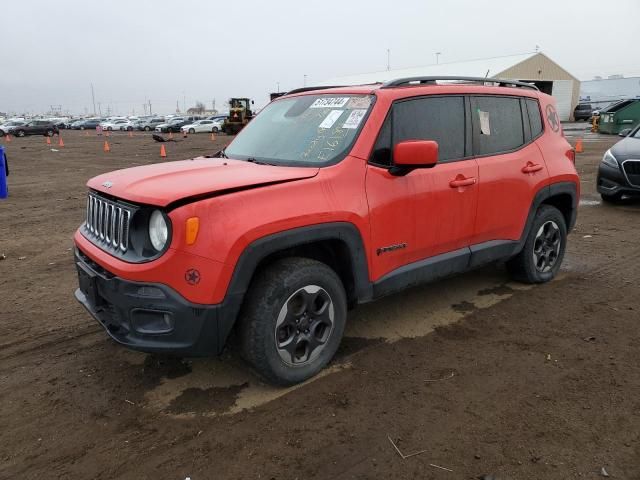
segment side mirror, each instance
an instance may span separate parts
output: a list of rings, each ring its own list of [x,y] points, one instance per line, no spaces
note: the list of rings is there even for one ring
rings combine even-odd
[[[631,133],[632,129],[630,128],[626,128],[621,130],[618,135],[622,137],[626,137],[627,136]]]
[[[438,144],[436,141],[408,140],[396,144],[393,151],[394,166],[390,170],[390,174],[398,176],[405,175],[414,169],[421,168],[431,168],[436,165],[438,157]]]

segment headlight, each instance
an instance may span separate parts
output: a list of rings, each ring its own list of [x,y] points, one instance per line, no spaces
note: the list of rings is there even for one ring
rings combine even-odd
[[[619,168],[619,165],[616,159],[613,155],[610,150],[607,150],[604,155],[602,161],[602,163],[614,168]]]
[[[149,236],[151,243],[155,250],[162,251],[166,244],[168,237],[168,227],[166,221],[162,212],[158,210],[154,210],[150,216],[149,225]]]

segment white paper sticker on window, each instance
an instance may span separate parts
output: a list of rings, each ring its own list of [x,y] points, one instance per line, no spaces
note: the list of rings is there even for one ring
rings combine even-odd
[[[339,108],[343,107],[349,101],[349,97],[330,97],[326,98],[317,98],[309,108]]]
[[[478,110],[479,119],[480,123],[480,131],[482,135],[491,135],[490,127],[489,112]]]
[[[343,125],[343,128],[348,129],[355,129],[358,127],[366,113],[366,110],[362,109],[356,109],[358,110],[353,110]]]
[[[327,129],[331,128],[341,115],[343,112],[343,110],[331,110],[324,120],[320,123],[319,128],[326,129]]]

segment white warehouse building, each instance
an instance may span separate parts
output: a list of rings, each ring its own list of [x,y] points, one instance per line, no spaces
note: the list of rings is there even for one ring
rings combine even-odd
[[[556,97],[558,115],[563,122],[572,119],[573,111],[579,101],[580,93],[580,81],[566,70],[542,53],[536,52],[526,54],[514,55],[459,62],[444,63],[401,69],[396,69],[331,78],[319,83],[319,85],[352,85],[376,83],[399,78],[427,76],[490,77],[496,78],[521,81],[533,83],[543,92]]]

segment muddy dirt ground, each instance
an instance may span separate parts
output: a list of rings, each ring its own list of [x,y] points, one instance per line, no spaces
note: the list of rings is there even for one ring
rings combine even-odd
[[[617,138],[587,135],[584,153],[577,158],[583,189],[577,228],[570,237],[566,260],[559,278],[550,284],[532,287],[511,282],[500,265],[416,289],[359,308],[352,313],[340,355],[321,376],[297,388],[285,390],[268,387],[251,375],[233,352],[216,359],[175,360],[128,351],[114,344],[73,299],[76,275],[72,259],[72,234],[83,219],[86,179],[117,168],[160,161],[159,146],[146,135],[112,135],[110,154],[102,153],[102,139],[79,132],[63,132],[65,148],[48,147],[42,137],[15,139],[7,145],[11,168],[10,197],[0,207],[0,281],[0,479],[240,479],[381,478],[465,479],[492,474],[502,479],[599,479],[603,466],[612,478],[640,479],[640,366],[639,362],[640,280],[639,201],[618,206],[602,205],[595,191],[595,172],[602,154]],[[229,138],[200,135],[167,145],[168,161],[216,152]],[[420,453],[402,459],[390,441],[405,455]]]

